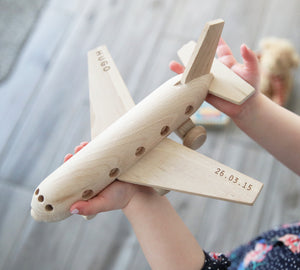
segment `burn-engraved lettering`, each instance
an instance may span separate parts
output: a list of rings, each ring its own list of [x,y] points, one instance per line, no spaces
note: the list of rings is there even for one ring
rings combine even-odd
[[[98,56],[97,60],[100,62],[100,66],[101,66],[103,71],[105,72],[109,71],[111,67],[110,66],[108,61],[105,56],[103,51],[102,50],[98,50],[97,52],[96,50],[96,55]]]

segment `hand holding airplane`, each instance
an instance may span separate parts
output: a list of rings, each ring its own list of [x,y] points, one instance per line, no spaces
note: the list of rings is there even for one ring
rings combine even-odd
[[[161,189],[178,191],[247,204],[253,204],[262,187],[261,183],[195,151],[204,141],[206,136],[202,127],[195,127],[189,117],[200,107],[208,93],[237,104],[241,104],[253,94],[255,89],[243,80],[227,67],[214,58],[217,46],[224,24],[223,19],[207,23],[197,43],[191,42],[184,46],[178,52],[179,56],[186,67],[184,73],[171,78],[138,104],[135,105],[106,47],[102,46],[88,52],[92,141],[79,152],[47,177],[35,190],[31,204],[31,215],[38,221],[52,222],[61,220],[70,216],[70,206],[77,201],[91,199],[116,179],[127,182]],[[174,130],[183,140],[183,146],[166,137]]]

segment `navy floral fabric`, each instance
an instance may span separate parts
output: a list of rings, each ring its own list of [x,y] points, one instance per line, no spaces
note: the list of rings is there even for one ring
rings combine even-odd
[[[225,255],[209,253],[209,256],[206,252],[206,261],[203,270],[217,270],[215,269],[224,270],[222,269],[231,270],[284,270],[295,269],[300,270],[300,223],[296,223],[294,224],[284,225],[264,233],[248,243]]]
[[[202,269],[205,270],[227,270],[230,265],[230,262],[226,256],[222,254],[214,253],[209,253],[204,252],[205,254],[205,261],[204,265]]]

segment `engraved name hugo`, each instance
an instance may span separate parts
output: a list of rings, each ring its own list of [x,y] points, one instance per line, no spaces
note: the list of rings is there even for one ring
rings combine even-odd
[[[97,59],[100,63],[100,65],[102,68],[104,72],[105,72],[109,71],[111,67],[110,68],[109,63],[105,57],[104,52],[102,50],[98,50],[96,51]]]

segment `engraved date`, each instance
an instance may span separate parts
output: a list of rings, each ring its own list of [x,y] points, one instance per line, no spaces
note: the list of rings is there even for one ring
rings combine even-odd
[[[218,175],[224,179],[233,183],[234,184],[235,184],[246,190],[251,191],[253,186],[252,184],[248,184],[247,182],[243,181],[238,177],[234,175],[229,173],[229,174],[224,170],[220,168],[216,168],[215,172],[213,172],[217,175]]]

